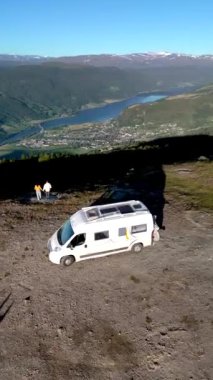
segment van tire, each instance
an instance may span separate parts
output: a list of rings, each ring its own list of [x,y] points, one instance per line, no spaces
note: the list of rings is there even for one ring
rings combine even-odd
[[[142,251],[143,247],[144,246],[140,243],[137,243],[133,245],[131,249],[133,253],[140,253]]]
[[[63,256],[60,261],[60,263],[64,266],[69,266],[75,262],[75,260],[74,256]]]

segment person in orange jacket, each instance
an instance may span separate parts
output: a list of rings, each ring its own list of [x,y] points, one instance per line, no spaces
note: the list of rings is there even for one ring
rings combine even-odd
[[[41,198],[41,193],[42,189],[40,185],[36,184],[34,187],[35,193],[36,191],[37,200],[39,200],[40,202]]]

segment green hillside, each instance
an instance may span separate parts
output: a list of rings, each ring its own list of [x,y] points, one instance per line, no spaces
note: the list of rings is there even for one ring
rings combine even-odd
[[[207,133],[212,134],[213,128],[213,85],[209,85],[198,90],[190,94],[178,95],[156,103],[134,106],[127,109],[118,119],[116,123],[117,128],[129,128],[133,131],[137,130],[141,135],[152,136],[172,136],[188,134]]]
[[[0,67],[0,138],[7,134],[23,128],[32,121],[73,114],[84,106],[91,103],[101,103],[108,99],[117,99],[129,97],[141,91],[152,91],[167,90],[172,87],[192,85],[201,85],[205,83],[213,82],[213,69],[207,66],[203,67],[196,66],[184,67],[167,67],[135,69],[122,70],[114,67],[97,67],[78,65],[68,65],[60,63],[9,67]]]
[[[115,149],[120,149],[128,147],[133,150],[138,144],[151,141],[155,139],[171,137],[202,135],[204,134],[213,136],[213,85],[209,85],[191,93],[171,97],[157,102],[129,107],[118,119],[103,123],[64,126],[56,129],[48,129],[23,139],[17,143],[13,143],[2,146],[0,150],[0,158],[15,159],[30,157],[39,155],[41,160],[47,160],[55,155],[66,156],[72,154],[79,154],[99,152],[105,152]]]

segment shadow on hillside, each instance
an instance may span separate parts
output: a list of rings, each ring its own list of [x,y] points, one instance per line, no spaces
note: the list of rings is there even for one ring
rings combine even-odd
[[[33,191],[35,183],[43,184],[47,179],[53,186],[53,190],[59,193],[68,192],[89,190],[93,191],[103,189],[109,186],[108,195],[108,202],[116,195],[115,191],[122,192],[120,199],[136,196],[142,200],[149,207],[151,212],[157,215],[159,225],[163,226],[164,189],[166,180],[163,168],[163,164],[172,164],[177,162],[196,161],[201,156],[205,156],[212,159],[213,136],[203,135],[189,136],[157,139],[150,142],[141,143],[129,149],[113,151],[108,153],[65,157],[58,158],[43,162],[39,162],[35,159],[5,163],[0,165],[1,184],[0,195],[3,198],[14,198],[22,196]],[[107,201],[107,193],[102,199],[102,201]],[[114,191],[114,195],[110,193]]]
[[[151,164],[153,165],[148,164],[144,167],[138,167],[136,166],[131,168],[127,171],[126,175],[115,184],[111,186],[103,193],[101,197],[96,200],[92,205],[111,203],[129,200],[133,199],[142,201],[149,209],[153,215],[156,215],[156,219],[157,223],[160,228],[164,228],[163,223],[163,212],[165,201],[164,197],[165,179],[165,174],[162,168],[162,165],[155,163]]]

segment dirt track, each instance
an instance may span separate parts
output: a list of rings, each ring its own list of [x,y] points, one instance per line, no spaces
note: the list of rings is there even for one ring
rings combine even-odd
[[[23,205],[17,202],[5,201],[0,204],[0,380],[7,380],[66,380],[70,379],[157,380],[205,380],[213,379],[213,248],[213,215],[194,211],[187,211],[177,205],[170,199],[164,210],[165,231],[161,231],[161,241],[152,247],[145,248],[142,254],[121,254],[82,262],[65,269],[48,261],[46,245],[49,237],[71,212],[84,204],[82,198],[76,194],[48,205],[40,204]],[[92,199],[92,194],[85,194],[88,204]]]

